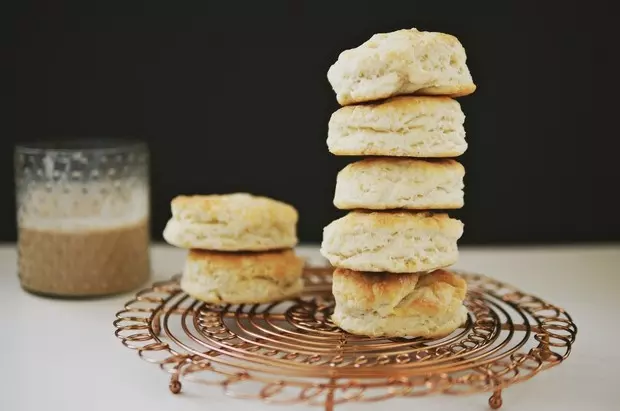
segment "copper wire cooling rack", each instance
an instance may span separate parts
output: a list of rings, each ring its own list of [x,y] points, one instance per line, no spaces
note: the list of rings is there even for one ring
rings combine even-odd
[[[342,403],[379,401],[395,397],[413,397],[439,393],[454,394],[492,393],[488,403],[493,410],[502,406],[501,391],[511,385],[529,379],[539,372],[559,364],[568,357],[578,329],[567,312],[540,299],[483,275],[459,272],[470,284],[465,304],[470,312],[466,324],[445,338],[432,340],[399,338],[387,339],[360,337],[343,332],[330,321],[333,304],[330,268],[308,267],[305,271],[306,286],[303,295],[297,299],[262,305],[215,305],[203,303],[191,298],[179,288],[178,276],[141,291],[116,314],[116,335],[126,347],[136,350],[140,357],[159,366],[171,374],[169,388],[175,394],[180,392],[184,381],[221,386],[227,395],[279,404],[308,404],[322,406],[327,411]]]

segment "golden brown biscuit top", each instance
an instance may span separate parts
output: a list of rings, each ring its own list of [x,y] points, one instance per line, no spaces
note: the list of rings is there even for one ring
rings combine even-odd
[[[434,159],[422,159],[403,157],[396,157],[379,156],[373,157],[365,158],[356,162],[350,163],[340,171],[344,174],[350,174],[354,175],[369,169],[385,168],[384,172],[399,169],[409,169],[422,170],[431,172],[452,171],[464,176],[465,170],[462,164],[453,159],[442,158]]]
[[[271,198],[245,193],[233,193],[229,194],[193,195],[180,195],[171,200],[171,210],[174,218],[181,220],[187,220],[199,223],[228,223],[232,220],[240,220],[259,223],[264,220],[276,220],[285,223],[296,223],[298,219],[298,212],[293,206]]]
[[[352,229],[356,231],[368,231],[386,228],[391,228],[398,229],[415,227],[421,230],[434,230],[443,232],[447,234],[460,237],[462,235],[464,226],[462,222],[456,219],[452,218],[446,213],[440,212],[418,211],[397,211],[393,210],[381,211],[353,210],[343,217],[330,223],[344,230]]]
[[[435,128],[443,124],[455,129],[462,127],[465,120],[465,115],[458,101],[448,97],[438,96],[398,96],[379,101],[374,101],[341,107],[330,116],[329,125],[330,129],[340,128],[353,129],[357,128],[378,131],[411,131],[411,128],[424,126],[428,129]]]
[[[442,106],[446,106],[461,111],[460,103],[453,98],[445,96],[428,96],[406,95],[400,95],[376,101],[369,101],[354,105],[346,106],[339,108],[336,112],[340,114],[367,111],[373,111],[382,113],[389,112],[411,112],[411,111],[425,108],[432,109]]]
[[[250,277],[269,277],[279,280],[297,276],[304,265],[304,259],[300,257],[291,249],[261,252],[223,252],[200,250],[189,250],[185,265],[192,267],[192,271],[196,273],[204,272],[209,273],[216,271],[226,271],[231,273],[231,275],[242,275]]]
[[[410,51],[411,44],[423,44],[427,45],[444,44],[449,46],[463,48],[457,37],[446,33],[427,31],[422,31],[415,28],[409,29],[402,29],[390,32],[373,34],[370,38],[354,48],[342,51],[340,56],[344,57],[357,52],[376,49],[377,50],[383,50],[388,56],[392,53],[402,50]]]

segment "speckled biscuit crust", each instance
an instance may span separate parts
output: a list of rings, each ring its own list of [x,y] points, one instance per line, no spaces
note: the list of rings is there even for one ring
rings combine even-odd
[[[348,165],[338,173],[333,203],[337,208],[345,210],[357,209],[380,210],[400,209],[419,210],[460,209],[464,204],[464,167],[456,161],[449,159],[433,161],[404,158],[395,158],[380,157],[365,159]]]
[[[445,97],[430,97],[400,96],[377,102],[340,108],[331,115],[328,126],[327,148],[332,154],[347,156],[380,156],[434,158],[457,157],[464,153],[468,147],[464,125],[465,117],[460,105],[456,100]]]
[[[425,272],[449,266],[457,262],[458,254],[457,240],[462,236],[464,227],[461,221],[451,218],[445,213],[394,211],[371,212],[364,210],[355,210],[332,222],[324,228],[320,252],[335,267],[361,271],[402,273]]]
[[[413,28],[375,34],[371,38],[358,46],[340,53],[337,60],[328,70],[327,77],[336,95],[337,101],[342,105],[348,105],[387,98],[398,95],[414,94],[423,95],[440,95],[456,97],[473,93],[476,88],[466,63],[467,57],[464,47],[456,37],[443,33],[423,31]]]
[[[183,290],[188,294],[195,298],[205,302],[238,304],[247,303],[263,303],[275,301],[295,296],[302,290],[303,285],[302,276],[304,260],[297,256],[293,250],[289,250],[253,253],[227,253],[197,250],[190,250],[187,257],[180,283]]]
[[[336,303],[332,321],[343,329],[351,333],[375,337],[418,337],[435,338],[450,334],[466,320],[467,311],[463,305],[467,289],[467,283],[459,276],[449,271],[439,270],[424,275],[411,274],[369,273],[339,268],[335,270],[333,277],[333,293]]]
[[[211,195],[179,196],[173,199],[171,205],[172,217],[167,223],[163,233],[164,239],[170,244],[181,248],[223,251],[264,251],[294,247],[298,242],[296,225],[298,220],[298,214],[294,206],[269,198],[242,193]]]

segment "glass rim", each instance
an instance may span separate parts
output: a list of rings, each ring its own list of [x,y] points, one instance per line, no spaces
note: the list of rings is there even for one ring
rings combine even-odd
[[[17,143],[14,147],[16,153],[21,154],[63,153],[73,154],[78,152],[98,154],[108,154],[128,152],[141,150],[145,152],[148,148],[147,142],[133,138],[99,137],[83,137],[81,138],[70,138],[49,140],[45,140]]]

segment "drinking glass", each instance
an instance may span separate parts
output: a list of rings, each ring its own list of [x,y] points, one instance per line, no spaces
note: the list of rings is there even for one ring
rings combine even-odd
[[[82,138],[73,140],[18,145],[15,150],[15,169],[18,247],[18,272],[22,288],[33,293],[59,297],[85,297],[115,294],[132,290],[148,280],[150,276],[150,256],[149,252],[150,228],[149,152],[146,143],[131,140]]]

